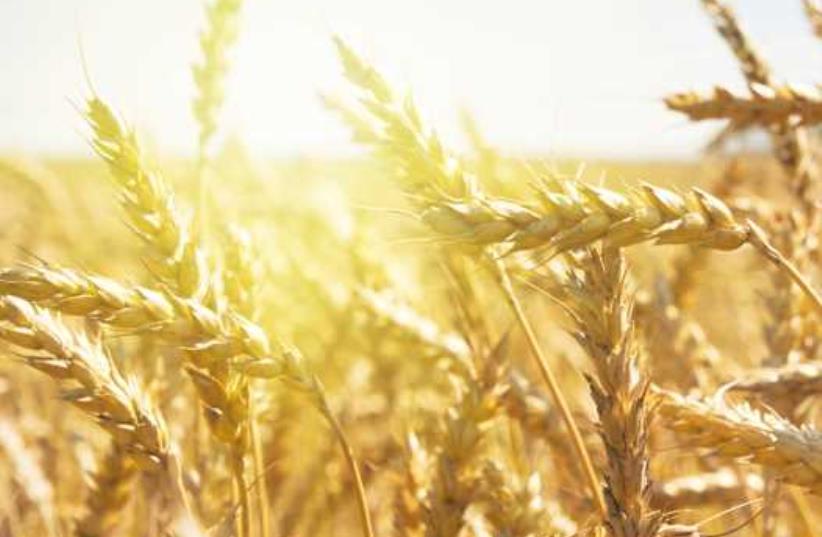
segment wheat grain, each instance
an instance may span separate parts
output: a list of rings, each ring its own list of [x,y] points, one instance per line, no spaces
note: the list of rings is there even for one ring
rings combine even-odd
[[[151,272],[162,281],[170,284],[184,296],[201,300],[205,297],[210,285],[204,254],[194,239],[192,226],[189,220],[181,216],[171,191],[161,175],[148,164],[134,131],[125,125],[105,102],[95,96],[87,100],[85,117],[93,133],[92,145],[101,158],[107,163],[111,176],[120,190],[120,201],[128,223],[155,254],[147,259]]]

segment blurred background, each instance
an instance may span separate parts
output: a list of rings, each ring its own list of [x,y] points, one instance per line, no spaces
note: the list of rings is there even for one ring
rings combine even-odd
[[[457,109],[469,108],[492,144],[517,155],[641,158],[694,158],[714,125],[692,125],[665,110],[659,97],[683,89],[709,89],[712,84],[743,87],[733,58],[706,20],[698,2],[687,0],[509,1],[504,4],[464,0],[393,2],[374,0],[305,0],[298,2],[255,0],[247,3],[227,85],[221,124],[225,134],[241,133],[245,145],[256,157],[341,156],[355,151],[343,126],[319,104],[318,91],[335,93],[343,84],[329,36],[338,32],[360,48],[398,86],[412,87],[423,111],[449,142],[459,145]],[[0,3],[0,44],[6,52],[0,58],[0,152],[30,152],[64,156],[89,155],[80,117],[74,106],[86,93],[80,50],[84,50],[90,75],[97,89],[116,103],[164,153],[182,156],[194,154],[196,128],[189,106],[194,91],[189,66],[198,51],[197,33],[204,23],[199,0],[113,2],[106,0],[6,0]],[[735,6],[743,22],[781,77],[794,83],[816,83],[808,77],[822,69],[822,49],[815,44],[799,2],[749,0]]]

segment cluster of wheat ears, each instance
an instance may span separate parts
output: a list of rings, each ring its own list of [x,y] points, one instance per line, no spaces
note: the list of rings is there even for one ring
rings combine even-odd
[[[822,216],[818,160],[822,93],[777,80],[723,0],[701,2],[740,65],[748,91],[681,92],[665,99],[666,106],[694,121],[724,120],[712,151],[744,132],[759,129],[772,141],[775,170],[760,156],[712,159],[730,163],[712,185],[696,180],[670,188],[641,180],[612,189],[576,176],[506,162],[465,115],[472,154],[456,155],[423,121],[410,95],[400,94],[341,38],[332,40],[356,98],[323,97],[325,103],[377,157],[379,169],[356,168],[380,186],[392,183],[407,201],[400,225],[380,211],[301,207],[306,197],[272,187],[261,197],[258,183],[230,209],[216,206],[216,194],[230,191],[228,177],[254,173],[227,149],[217,152],[222,93],[243,6],[241,0],[214,0],[207,6],[200,58],[193,68],[199,151],[178,197],[133,130],[92,87],[83,108],[91,145],[106,167],[127,228],[143,247],[135,257],[128,238],[99,232],[92,217],[73,250],[71,226],[48,222],[55,171],[6,159],[0,170],[32,212],[9,267],[0,271],[0,425],[0,536],[113,535],[255,537],[311,535],[528,537],[594,535],[619,537],[822,534],[822,435],[814,428],[822,385],[822,297],[818,291]],[[813,31],[822,35],[822,10],[813,0],[803,3]],[[376,237],[382,229],[413,230],[416,240],[388,241]],[[91,269],[65,268],[60,253]]]

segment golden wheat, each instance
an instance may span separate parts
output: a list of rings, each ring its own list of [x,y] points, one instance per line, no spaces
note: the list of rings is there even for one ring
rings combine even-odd
[[[218,136],[231,55],[246,4],[241,0],[209,0],[205,5],[193,75],[194,157],[152,160],[143,137],[95,92],[82,106],[90,144],[104,164],[46,157],[39,161],[10,155],[0,157],[0,178],[9,193],[0,203],[0,355],[0,462],[0,535],[251,537],[350,534],[420,537],[552,536],[691,537],[714,535],[814,536],[822,510],[822,439],[820,435],[820,258],[819,90],[781,82],[725,0],[700,0],[743,71],[745,89],[670,93],[664,103],[683,118],[722,122],[710,155],[700,163],[594,162],[612,177],[651,177],[654,182],[623,180],[615,188],[565,173],[571,161],[516,157],[494,146],[465,107],[457,111],[467,151],[456,152],[425,121],[411,96],[399,91],[338,37],[333,42],[356,99],[322,96],[384,169],[353,160],[327,161],[314,156],[271,168],[257,161],[238,138]],[[106,167],[125,226],[110,225],[99,198]],[[733,137],[759,130],[768,134],[773,154],[759,153],[757,144],[728,144]],[[818,1],[803,0],[811,30],[820,32]],[[397,202],[399,191],[411,211],[370,210]],[[419,237],[406,222],[385,219],[386,214],[413,216]]]
[[[694,92],[676,94],[666,98],[665,103],[670,109],[683,113],[691,120],[698,121],[709,119],[727,119],[739,130],[754,124],[766,126],[777,124],[789,124],[807,126],[812,126],[822,121],[822,101],[817,91],[804,89],[794,86],[784,86],[774,89],[768,86],[751,84],[752,97],[737,95],[724,88],[716,87],[711,94],[706,95]]]

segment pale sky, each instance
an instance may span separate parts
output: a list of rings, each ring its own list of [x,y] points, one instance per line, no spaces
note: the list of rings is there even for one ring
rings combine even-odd
[[[694,126],[664,109],[659,100],[665,94],[684,89],[707,89],[715,82],[742,88],[737,66],[696,0],[246,0],[241,36],[234,52],[222,130],[239,135],[256,156],[337,155],[351,152],[348,133],[317,99],[318,92],[346,93],[329,35],[339,33],[378,67],[399,89],[411,88],[424,115],[450,142],[459,144],[457,112],[461,105],[471,109],[490,142],[512,153],[622,157],[693,156],[716,126]],[[189,66],[197,51],[197,34],[203,18],[200,0],[0,0],[0,151],[89,155],[82,122],[72,103],[79,103],[86,92],[77,42],[81,39],[95,87],[165,153],[192,154],[197,132],[189,109],[193,90]],[[734,4],[744,23],[781,78],[800,83],[821,83],[822,45],[812,37],[798,0],[739,0]]]

